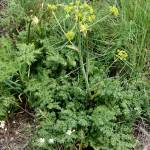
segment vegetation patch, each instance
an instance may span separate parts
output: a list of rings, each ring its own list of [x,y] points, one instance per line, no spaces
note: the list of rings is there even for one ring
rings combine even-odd
[[[0,39],[0,103],[0,129],[5,130],[5,122],[12,115],[21,109],[36,120],[36,125],[34,133],[25,146],[26,149],[33,150],[84,150],[88,149],[101,150],[130,150],[135,147],[140,139],[136,139],[134,135],[136,135],[135,125],[139,125],[138,121],[141,117],[148,121],[144,122],[149,125],[150,113],[150,82],[149,71],[150,43],[149,39],[150,27],[150,21],[149,17],[150,11],[150,1],[132,0],[127,2],[126,0],[111,0],[107,1],[99,0],[88,1],[84,0],[59,0],[55,1],[51,0],[8,0],[5,5],[5,9],[1,13],[1,25],[3,29]],[[149,131],[142,126],[138,129],[144,129],[145,133],[149,136]],[[28,111],[24,105],[28,105]]]

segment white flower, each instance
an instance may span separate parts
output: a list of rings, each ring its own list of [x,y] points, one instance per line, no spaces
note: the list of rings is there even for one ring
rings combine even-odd
[[[48,140],[49,145],[50,144],[53,144],[54,142],[54,138],[53,140],[52,138]]]
[[[74,130],[67,130],[66,134],[69,135],[70,135],[74,132],[76,131]]]
[[[72,131],[71,130],[67,130],[66,134],[69,135],[73,134],[72,133]]]
[[[0,121],[0,128],[4,129],[5,127],[5,121]]]
[[[39,21],[38,17],[34,16],[32,19],[32,23],[33,25],[37,25],[39,22]]]
[[[37,144],[39,144],[39,146],[40,146],[44,145],[45,141],[45,139],[44,138],[40,138],[37,140]]]

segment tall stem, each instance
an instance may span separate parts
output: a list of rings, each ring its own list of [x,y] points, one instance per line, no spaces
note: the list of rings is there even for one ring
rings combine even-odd
[[[79,150],[82,150],[83,146],[81,142],[79,145]]]
[[[87,80],[89,80],[89,55],[88,42],[88,36],[87,34],[86,43],[86,70]]]
[[[80,64],[83,76],[85,81],[87,93],[88,93],[88,96],[92,96],[91,95],[89,84],[87,75],[85,69],[84,65],[82,52],[81,45],[81,40],[82,40],[80,36],[82,35],[79,35],[79,54]]]
[[[30,33],[32,20],[30,20],[28,27],[28,31],[27,40],[27,44],[29,44],[30,40]]]

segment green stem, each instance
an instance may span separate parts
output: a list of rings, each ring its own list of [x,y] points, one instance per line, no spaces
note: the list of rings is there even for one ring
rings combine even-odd
[[[146,38],[147,32],[148,29],[144,29],[146,30],[144,31],[141,43],[139,54],[140,58],[139,57],[138,71],[142,71],[144,67],[145,56],[144,58],[145,54],[144,43]]]
[[[88,37],[87,35],[86,44],[86,70],[87,80],[89,80],[89,55],[88,42]]]
[[[83,76],[85,80],[87,90],[90,91],[89,89],[89,85],[87,76],[84,65],[83,60],[82,53],[81,55],[81,51],[80,49],[79,55],[80,63],[82,71]]]
[[[28,31],[27,40],[27,44],[29,44],[30,40],[31,25],[32,21],[31,19],[28,26]]]
[[[83,146],[81,142],[79,145],[79,150],[83,150],[82,149]]]
[[[81,47],[81,38],[79,34],[80,39],[79,37],[79,54],[80,64],[82,72],[85,82],[88,95],[88,96],[92,96],[91,95],[89,84],[87,75],[85,69],[84,65],[82,52]]]

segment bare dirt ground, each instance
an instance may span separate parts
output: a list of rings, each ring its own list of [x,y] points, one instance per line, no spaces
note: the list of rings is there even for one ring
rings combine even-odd
[[[140,146],[138,146],[138,143],[135,147],[134,150],[150,150],[150,121],[143,118],[141,118],[135,123],[134,130],[134,135],[137,140],[140,144]]]
[[[0,150],[22,150],[26,149],[26,148],[31,137],[32,137],[34,128],[35,128],[34,121],[33,121],[34,119],[26,113],[24,112],[20,112],[18,113],[17,113],[6,122],[5,127],[4,129],[0,129]]]

